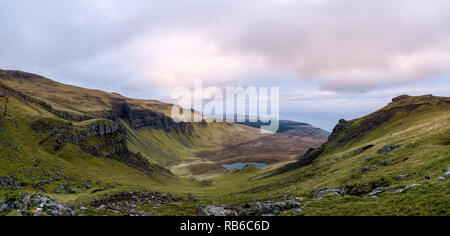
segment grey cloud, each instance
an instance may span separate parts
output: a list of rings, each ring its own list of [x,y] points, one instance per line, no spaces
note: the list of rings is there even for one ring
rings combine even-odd
[[[261,58],[267,71],[286,71],[294,73],[301,79],[318,83],[324,88],[336,90],[349,89],[370,89],[392,83],[403,83],[449,72],[450,44],[450,2],[441,0],[423,1],[410,0],[390,1],[345,0],[341,1],[302,1],[258,0],[238,1],[216,0],[129,1],[107,0],[91,1],[87,0],[71,1],[46,0],[36,1],[2,1],[0,3],[0,37],[2,43],[0,53],[0,67],[22,69],[40,73],[46,73],[67,82],[71,81],[84,85],[116,89],[129,81],[138,84],[143,80],[150,81],[161,80],[153,65],[147,64],[161,59],[147,49],[155,40],[164,41],[166,35],[175,32],[198,33],[219,50],[217,54],[231,55],[229,61],[234,57],[243,64],[247,64],[248,71],[259,70],[262,65],[252,65],[252,60],[246,58],[247,54],[256,55]],[[148,52],[149,61],[145,60],[136,51]],[[230,73],[230,81],[240,77],[234,73]],[[223,73],[223,68],[219,68],[218,73]],[[176,43],[184,43],[182,38]]]

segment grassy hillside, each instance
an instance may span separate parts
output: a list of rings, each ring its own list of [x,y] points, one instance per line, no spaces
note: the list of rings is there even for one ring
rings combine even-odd
[[[193,128],[190,135],[174,131],[168,132],[161,130],[149,128],[143,128],[138,130],[132,129],[125,121],[120,121],[127,128],[128,146],[131,151],[140,153],[145,157],[154,162],[164,166],[170,166],[175,163],[182,161],[191,161],[199,159],[195,154],[197,151],[213,149],[214,150],[224,146],[230,145],[247,141],[254,138],[253,134],[249,133],[238,127],[229,123],[211,123],[206,126],[199,124],[194,124]]]
[[[341,188],[348,192],[345,197],[331,196],[321,200],[310,201],[304,209],[306,215],[446,215],[450,214],[450,177],[445,175],[450,165],[450,98],[429,96],[415,97],[401,96],[384,108],[365,117],[350,121],[341,121],[335,129],[328,142],[320,148],[310,151],[298,162],[266,174],[271,177],[259,179],[263,182],[268,182],[266,186],[254,188],[250,191],[259,196],[271,195],[280,196],[286,193],[302,196],[311,199],[318,190],[324,188],[332,189]],[[374,197],[366,195],[378,188],[384,188],[383,192]],[[408,185],[413,187],[405,189]]]
[[[50,105],[53,109],[68,112],[77,115],[84,116],[89,115],[93,116],[106,115],[111,111],[118,102],[126,102],[138,108],[149,109],[160,112],[164,114],[169,114],[172,105],[152,100],[144,100],[127,98],[115,93],[109,93],[98,90],[87,89],[59,83],[41,76],[29,73],[18,71],[14,71],[0,70],[0,75],[1,83],[30,97],[35,98]]]
[[[424,96],[425,97],[406,97],[406,100],[396,101],[379,111],[362,118],[350,121],[341,121],[333,132],[331,140],[318,149],[309,151],[299,162],[280,168],[260,169],[252,166],[239,170],[230,171],[213,179],[205,184],[191,185],[188,190],[166,188],[171,192],[193,194],[201,201],[194,203],[166,205],[158,214],[193,215],[197,205],[228,204],[237,207],[257,202],[274,201],[282,201],[288,197],[300,198],[302,213],[287,210],[279,213],[283,215],[450,215],[450,176],[445,174],[450,166],[450,152],[449,143],[450,119],[449,98]],[[345,196],[331,195],[315,200],[314,196],[322,189],[341,189],[346,192]],[[368,130],[364,128],[365,132],[361,132],[360,124],[366,124],[366,121],[374,125]],[[386,111],[390,115],[381,122],[375,122],[374,118],[384,117]],[[408,108],[410,104],[421,105],[412,110]],[[380,193],[368,195],[381,188]],[[315,157],[306,162],[302,159],[311,157]],[[391,115],[392,109],[396,111]]]
[[[169,116],[172,105],[153,100],[130,99],[115,93],[109,93],[98,90],[93,90],[62,84],[37,75],[19,71],[10,71],[0,70],[0,86],[12,95],[25,101],[23,105],[31,108],[24,114],[42,117],[53,117],[70,122],[89,122],[100,119],[107,119],[121,125],[125,130],[129,151],[139,153],[150,161],[166,167],[178,162],[195,159],[193,152],[208,149],[218,149],[224,146],[240,143],[254,138],[253,134],[230,123],[175,123]]]
[[[48,140],[49,132],[40,132],[34,129],[31,124],[46,115],[48,123],[52,122],[64,125],[67,121],[58,119],[39,107],[10,96],[8,106],[8,114],[0,119],[0,177],[11,179],[10,183],[0,188],[1,193],[9,192],[16,190],[40,191],[50,193],[63,193],[72,188],[77,188],[77,192],[90,191],[82,189],[84,185],[89,184],[93,188],[103,188],[107,186],[118,186],[127,185],[132,186],[138,184],[152,186],[158,183],[176,181],[176,179],[168,174],[160,174],[166,171],[154,165],[154,174],[145,173],[127,165],[119,156],[99,157],[87,152],[77,145],[70,143],[61,146],[56,149],[59,145],[56,140]],[[0,97],[0,104],[4,104],[6,97]],[[74,126],[83,126],[86,124],[75,123]],[[47,143],[41,143],[47,139]]]
[[[241,170],[233,170],[202,181],[178,177],[163,167],[174,163],[198,161],[193,152],[216,150],[223,147],[240,151],[235,144],[256,138],[273,138],[277,136],[259,136],[233,124],[222,123],[202,124],[175,124],[163,113],[169,105],[158,102],[128,99],[118,95],[59,84],[36,75],[12,71],[0,71],[0,199],[18,199],[21,192],[37,192],[46,194],[76,209],[80,213],[86,215],[122,215],[132,211],[103,210],[101,205],[96,205],[97,199],[127,193],[159,191],[151,196],[166,201],[140,204],[137,209],[149,211],[156,215],[194,215],[197,206],[205,206],[217,203],[232,205],[237,208],[263,201],[281,201],[289,197],[301,198],[301,211],[292,209],[279,211],[281,215],[450,215],[450,135],[450,98],[427,95],[419,97],[401,96],[380,110],[361,118],[350,121],[341,120],[325,144],[298,157],[298,161],[284,166],[275,165],[260,169],[254,166],[249,166]],[[317,197],[324,189],[346,194]],[[214,168],[200,162],[198,168]],[[11,211],[0,214],[18,214]],[[172,199],[166,192],[177,197]],[[81,206],[89,208],[82,211]],[[175,169],[182,172],[186,169]]]

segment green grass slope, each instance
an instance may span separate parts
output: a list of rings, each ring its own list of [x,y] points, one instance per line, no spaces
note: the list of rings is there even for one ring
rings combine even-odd
[[[340,121],[327,143],[320,148],[310,151],[296,163],[291,164],[274,171],[264,173],[263,178],[259,177],[254,180],[255,187],[247,191],[253,197],[280,197],[287,193],[311,199],[318,190],[324,188],[342,188],[347,192],[346,197],[330,196],[320,200],[309,200],[304,209],[304,215],[450,215],[450,176],[444,175],[450,166],[450,98],[427,95],[419,97],[402,96],[394,99],[392,103],[380,110],[365,117],[350,121]],[[384,192],[374,196],[367,195],[377,188],[384,188]],[[398,177],[406,174],[405,178]]]
[[[9,87],[30,97],[37,99],[50,105],[52,109],[62,111],[81,116],[96,116],[108,114],[113,108],[114,104],[118,102],[126,102],[138,108],[154,110],[168,115],[173,105],[153,100],[130,99],[115,93],[110,93],[98,90],[88,89],[78,87],[64,84],[33,74],[20,71],[0,70],[0,82],[4,85]]]
[[[58,145],[56,141],[49,141],[45,145],[40,141],[48,139],[48,132],[39,132],[32,128],[32,123],[45,118],[47,122],[63,124],[68,122],[56,118],[38,106],[26,102],[10,95],[7,115],[0,118],[0,176],[12,180],[0,189],[0,193],[20,190],[39,191],[39,192],[67,194],[66,190],[76,187],[79,192],[88,192],[96,188],[105,188],[109,186],[134,186],[138,184],[142,186],[152,186],[177,180],[173,177],[169,177],[168,173],[164,175],[165,170],[157,166],[153,166],[154,174],[145,173],[129,166],[118,157],[101,157],[92,155],[74,144],[68,143],[57,149],[53,148]],[[5,97],[0,97],[0,104],[5,104]],[[92,188],[82,190],[87,183]],[[87,124],[74,123],[75,126],[83,126]]]
[[[208,125],[194,124],[190,135],[172,130],[168,132],[159,129],[145,128],[136,130],[131,128],[123,119],[121,122],[127,130],[128,146],[131,151],[141,154],[152,162],[168,167],[176,163],[184,161],[192,161],[198,159],[194,153],[201,150],[215,150],[224,146],[244,142],[253,138],[252,134],[230,123],[209,123]]]
[[[127,98],[115,93],[109,93],[98,90],[93,90],[62,84],[35,74],[17,71],[0,70],[0,86],[12,95],[27,101],[23,106],[28,106],[35,116],[52,117],[81,124],[95,120],[102,119],[112,120],[125,128],[128,146],[129,150],[134,153],[138,153],[153,163],[168,167],[178,162],[195,159],[193,153],[200,150],[211,149],[218,149],[224,146],[240,143],[254,138],[253,134],[230,123],[188,123],[177,125],[169,116],[173,105],[153,100],[144,100]],[[41,109],[35,109],[38,105]],[[95,143],[94,139],[89,140]]]
[[[96,196],[131,190],[147,190],[171,193],[183,200],[174,203],[166,204],[154,211],[155,215],[194,215],[196,206],[217,203],[237,205],[257,201],[282,200],[286,195],[305,198],[302,202],[303,215],[450,215],[450,176],[445,174],[450,166],[450,98],[427,95],[419,97],[401,96],[385,107],[367,116],[350,121],[341,120],[326,143],[319,148],[309,151],[296,162],[279,168],[272,166],[262,169],[251,166],[239,171],[229,171],[214,178],[200,182],[192,179],[177,178],[161,166],[193,159],[192,151],[212,149],[251,138],[251,134],[232,124],[199,124],[183,127],[167,125],[157,129],[167,121],[162,110],[151,110],[152,114],[162,122],[153,124],[137,119],[108,119],[103,115],[109,113],[117,95],[93,90],[84,90],[68,93],[76,88],[50,81],[36,75],[11,71],[0,71],[0,197],[16,195],[24,191],[45,193],[66,204],[77,206],[87,204]],[[313,200],[314,195],[322,188],[339,188],[345,190],[346,196],[327,196],[319,200]],[[130,105],[140,107],[133,115],[139,115],[151,106],[139,104]],[[73,103],[83,92],[89,100],[79,104]],[[378,188],[383,188],[382,192],[373,196],[367,195]],[[52,89],[45,89],[47,83],[57,86]],[[188,200],[187,194],[194,195],[197,200]],[[293,215],[292,210],[280,214]],[[154,105],[160,102],[145,101]],[[77,121],[73,116],[84,118]],[[190,127],[188,132],[181,128]],[[95,211],[87,214],[99,214]]]

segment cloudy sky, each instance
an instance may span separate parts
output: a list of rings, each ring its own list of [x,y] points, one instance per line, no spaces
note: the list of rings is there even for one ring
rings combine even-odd
[[[308,1],[280,0],[125,0],[43,0],[37,1],[15,0],[0,0],[0,69],[17,69],[40,74],[58,81],[80,86],[118,92],[129,97],[148,98],[170,101],[170,91],[177,86],[191,86],[194,79],[202,79],[206,86],[280,86],[282,118],[303,121],[331,130],[339,118],[351,119],[366,114],[385,105],[391,98],[404,93],[413,95],[430,94],[450,96],[450,2],[446,0],[377,0],[312,0]]]

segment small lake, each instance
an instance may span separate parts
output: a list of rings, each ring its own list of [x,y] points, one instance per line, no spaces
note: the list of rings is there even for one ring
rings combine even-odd
[[[268,165],[264,163],[250,162],[248,163],[242,163],[226,164],[222,164],[223,167],[229,170],[232,170],[237,168],[241,169],[247,166],[248,165],[253,164],[258,167],[261,168],[265,167]]]

